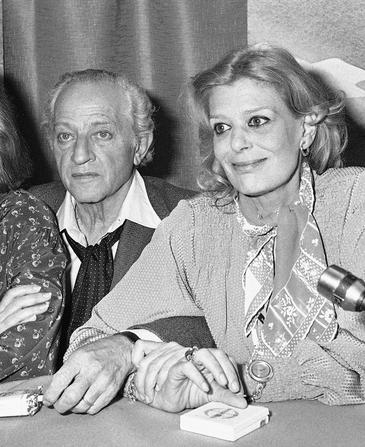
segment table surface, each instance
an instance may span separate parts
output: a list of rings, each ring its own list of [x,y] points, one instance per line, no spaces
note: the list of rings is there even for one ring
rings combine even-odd
[[[261,447],[266,446],[271,447],[330,446],[363,447],[365,443],[365,405],[333,407],[329,407],[314,401],[291,401],[265,404],[270,410],[270,422],[265,426],[241,438],[233,443],[179,430],[179,415],[166,413],[149,407],[141,403],[134,403],[122,398],[107,407],[96,415],[86,415],[74,414],[60,415],[55,410],[44,407],[33,417],[22,417],[0,418],[0,446],[13,447],[34,446],[39,447],[108,446],[169,447],[190,446],[238,446]],[[0,385],[0,392],[8,391],[12,389],[35,387],[45,381],[44,377],[23,382],[14,382]]]

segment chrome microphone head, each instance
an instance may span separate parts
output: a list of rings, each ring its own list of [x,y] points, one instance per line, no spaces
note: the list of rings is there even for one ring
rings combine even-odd
[[[350,272],[335,265],[330,265],[322,274],[317,285],[317,289],[320,294],[338,305],[345,310],[352,311],[365,311],[365,282],[350,273]]]

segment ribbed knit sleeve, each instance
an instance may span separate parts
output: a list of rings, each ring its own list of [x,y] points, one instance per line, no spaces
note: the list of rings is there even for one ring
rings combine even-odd
[[[346,329],[341,328],[335,340],[325,345],[320,345],[309,339],[302,340],[297,346],[292,356],[287,358],[265,358],[273,368],[275,374],[264,390],[262,397],[259,401],[263,402],[296,399],[317,399],[322,402],[329,405],[359,404],[365,402],[365,346],[364,341],[358,339]],[[255,388],[256,383],[244,372],[244,381],[250,395]]]
[[[100,338],[101,334],[109,335],[132,326],[155,321],[160,319],[178,316],[199,316],[204,315],[194,301],[191,285],[194,281],[195,262],[194,247],[194,239],[195,235],[193,210],[188,201],[181,201],[175,210],[160,225],[156,230],[150,244],[146,247],[137,261],[123,278],[101,302],[94,308],[91,319],[73,333],[67,356],[85,342]]]

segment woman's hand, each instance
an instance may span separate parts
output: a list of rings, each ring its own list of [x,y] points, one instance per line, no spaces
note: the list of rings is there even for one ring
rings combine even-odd
[[[132,356],[132,361],[138,369],[134,378],[137,398],[157,408],[172,412],[181,411],[186,408],[194,408],[212,400],[222,401],[228,404],[244,408],[247,404],[242,394],[242,389],[234,363],[223,351],[216,349],[201,349],[195,352],[192,361],[186,361],[185,354],[188,348],[172,343],[160,343],[140,341],[136,343]]]
[[[41,286],[37,285],[21,285],[8,290],[4,295],[0,303],[0,334],[12,327],[22,323],[33,321],[35,321],[38,315],[43,313],[48,309],[51,297],[51,293],[40,293]]]

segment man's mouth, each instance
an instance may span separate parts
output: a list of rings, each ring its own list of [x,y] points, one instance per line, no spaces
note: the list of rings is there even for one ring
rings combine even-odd
[[[72,177],[77,178],[94,177],[98,177],[96,176],[100,175],[94,172],[87,172],[83,173],[74,173],[73,172]]]

